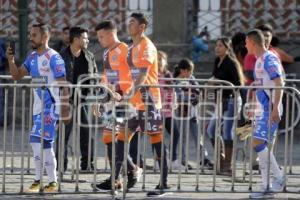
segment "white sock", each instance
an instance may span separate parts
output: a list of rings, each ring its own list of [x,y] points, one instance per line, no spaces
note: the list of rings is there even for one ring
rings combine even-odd
[[[264,189],[267,189],[268,172],[268,149],[267,147],[265,148],[261,151],[258,153],[259,161],[259,166],[261,173],[262,180],[262,184]]]
[[[41,168],[41,161],[40,146],[41,148],[40,143],[31,143],[31,144],[33,151],[33,155],[35,166],[35,180],[38,181],[39,181],[41,177],[40,178]]]
[[[270,152],[270,157],[271,167],[273,174],[275,178],[280,180],[280,178],[281,180],[283,175],[282,172],[279,167],[275,157],[273,153],[273,152],[274,151]]]
[[[53,182],[57,182],[56,165],[57,165],[55,156],[53,148],[54,147],[47,149],[44,150],[44,154],[45,166],[47,173],[48,177],[48,181],[49,183]]]
[[[44,149],[44,156],[43,154],[44,160],[44,165],[46,169],[48,177],[48,181],[49,183],[53,182],[57,182],[56,165],[56,160],[53,148],[54,147],[48,149]],[[33,150],[35,165],[35,180],[40,180],[41,178],[40,174],[42,169],[41,168],[41,156],[40,152],[41,144],[39,143],[31,143],[32,148]]]

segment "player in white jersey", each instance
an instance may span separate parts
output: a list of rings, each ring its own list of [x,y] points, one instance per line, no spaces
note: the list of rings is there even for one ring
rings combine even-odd
[[[272,150],[270,150],[270,160],[268,159],[269,154],[268,143],[272,143],[272,140],[275,138],[279,123],[281,119],[282,111],[282,101],[283,91],[274,89],[271,94],[270,90],[264,89],[256,89],[256,97],[257,107],[255,110],[255,127],[253,135],[253,148],[258,154],[262,180],[262,187],[263,191],[260,193],[252,193],[249,198],[269,198],[275,195],[269,191],[276,192],[283,191],[284,178],[283,174],[278,165]],[[246,44],[247,49],[250,54],[254,54],[257,58],[254,71],[255,85],[260,86],[282,87],[284,85],[283,76],[283,72],[280,60],[274,53],[266,49],[264,35],[260,30],[255,29],[247,33]],[[270,168],[274,176],[272,185],[268,186],[268,161],[270,161]],[[269,129],[269,119],[272,126]],[[270,110],[269,104],[273,104]],[[273,102],[269,102],[271,98]]]
[[[47,172],[49,184],[44,187],[44,192],[56,192],[58,188],[57,186],[56,161],[53,149],[53,143],[56,136],[55,126],[60,114],[60,103],[64,103],[68,102],[67,98],[62,99],[63,102],[60,102],[59,88],[55,87],[46,87],[44,90],[44,102],[42,102],[42,88],[34,88],[34,94],[33,117],[34,124],[31,131],[29,140],[33,150],[35,166],[35,178],[34,182],[26,192],[38,192],[40,187],[41,171],[44,171],[41,168],[41,123],[42,112],[44,115],[44,150],[43,154],[45,167]],[[44,24],[37,24],[32,26],[30,33],[30,41],[34,51],[28,56],[21,67],[17,67],[15,63],[11,48],[8,48],[6,53],[9,63],[10,74],[11,74],[14,80],[18,80],[26,75],[30,75],[32,78],[32,82],[37,83],[43,83],[48,84],[61,83],[65,83],[65,69],[64,62],[60,55],[54,50],[48,47],[48,43],[50,36],[50,28]],[[68,124],[68,108],[63,105],[61,112],[61,116],[65,119],[64,122]],[[67,97],[69,92],[64,87],[62,96]],[[44,106],[42,111],[42,105]]]

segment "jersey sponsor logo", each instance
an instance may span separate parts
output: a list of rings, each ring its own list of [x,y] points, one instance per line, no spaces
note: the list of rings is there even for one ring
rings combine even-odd
[[[33,58],[30,63],[31,66],[35,65],[35,60]]]
[[[50,70],[50,68],[46,67],[40,67],[40,71],[43,72],[49,72]]]
[[[262,76],[264,74],[264,70],[262,69],[258,69],[255,71],[257,77],[258,76]]]
[[[140,70],[138,69],[132,69],[130,70],[131,72],[132,78],[135,79],[140,75]]]
[[[59,73],[64,71],[63,66],[60,65],[55,67],[55,71]]]
[[[64,61],[59,54],[56,54],[55,57],[56,61],[55,62],[56,65],[63,65],[64,63]]]
[[[35,84],[46,84],[47,82],[47,77],[45,76],[39,76],[37,77],[33,77],[32,79],[32,83]],[[37,89],[36,87],[35,89]]]
[[[46,53],[45,56],[49,61],[50,57],[48,53]]]
[[[277,67],[273,66],[272,66],[270,67],[269,67],[268,71],[271,73],[277,73]]]
[[[42,62],[42,66],[45,66],[49,63],[47,62],[49,61],[45,60],[43,61]]]
[[[48,125],[52,124],[53,123],[53,119],[52,119],[51,115],[45,115],[44,120],[45,124]]]
[[[50,133],[48,132],[44,132],[44,136],[49,138],[50,137]]]

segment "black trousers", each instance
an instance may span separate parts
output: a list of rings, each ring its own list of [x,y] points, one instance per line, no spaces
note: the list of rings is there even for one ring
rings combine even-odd
[[[85,170],[87,168],[88,162],[88,158],[89,134],[92,134],[90,133],[89,132],[88,123],[87,106],[82,106],[81,109],[81,118],[80,123],[81,121],[80,128],[80,140],[81,160],[81,169]],[[65,137],[64,156],[64,169],[66,172],[67,168],[68,160],[67,154],[68,156],[68,144],[70,136],[72,132],[73,124],[73,120],[75,119],[72,119],[70,123],[65,127]],[[93,162],[93,157],[94,153],[93,150],[94,150],[93,146],[94,142],[92,138],[91,143],[91,162]],[[56,151],[56,158],[58,162],[58,150],[59,138],[58,135],[56,141],[57,146]]]

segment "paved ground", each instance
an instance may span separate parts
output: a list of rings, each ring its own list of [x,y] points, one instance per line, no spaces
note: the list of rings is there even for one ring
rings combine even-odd
[[[79,192],[75,193],[75,179],[72,179],[72,174],[70,169],[67,171],[61,184],[62,194],[26,195],[15,194],[20,192],[21,186],[21,153],[20,130],[16,131],[14,142],[13,141],[15,156],[13,160],[13,168],[11,162],[12,134],[10,129],[5,142],[7,150],[5,177],[5,192],[0,194],[0,199],[87,199],[111,199],[112,195],[105,193],[92,193],[91,183],[93,183],[93,173],[79,173]],[[218,175],[216,179],[215,192],[212,192],[213,184],[213,180],[212,171],[206,170],[199,175],[199,191],[196,192],[197,178],[195,169],[181,175],[180,190],[177,190],[179,185],[178,180],[179,176],[176,171],[169,175],[169,182],[172,187],[169,194],[162,199],[247,199],[249,195],[249,175],[243,175],[243,163],[239,155],[237,165],[237,175],[234,184],[235,193],[231,191],[232,186],[230,177]],[[294,143],[293,166],[293,174],[288,174],[287,187],[287,193],[283,193],[276,195],[280,199],[300,199],[300,193],[298,193],[300,186],[300,140],[298,135],[296,135]],[[126,195],[126,199],[146,199],[146,192],[152,190],[158,182],[159,178],[158,172],[154,173],[153,170],[148,170],[142,180]],[[101,142],[98,152],[97,166],[99,170],[96,177],[97,182],[104,179],[110,174],[108,170],[105,171],[104,148]],[[24,163],[24,180],[23,185],[25,190],[32,182],[34,169],[32,159],[29,160],[30,165],[28,174],[28,160],[25,156]],[[277,157],[282,167],[284,163],[284,137],[280,136],[277,151]],[[0,161],[0,193],[3,186],[3,144],[1,144]],[[195,148],[190,140],[190,161],[193,166],[196,167],[195,156]],[[254,192],[258,190],[259,175],[254,171],[252,186]],[[150,148],[147,148],[147,165],[153,165],[152,153]],[[24,147],[26,156],[28,147],[27,140],[25,139]],[[211,156],[212,149],[207,140],[206,145]],[[122,192],[115,197],[122,198]],[[0,141],[3,141],[3,134],[1,134]],[[73,163],[70,157],[70,165]],[[46,176],[44,176],[44,182],[46,182]],[[243,146],[240,142],[239,147]],[[142,183],[145,182],[144,188]],[[289,168],[286,169],[289,173]]]

